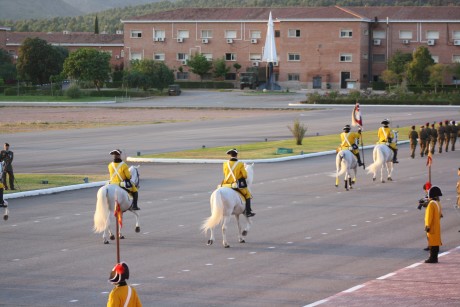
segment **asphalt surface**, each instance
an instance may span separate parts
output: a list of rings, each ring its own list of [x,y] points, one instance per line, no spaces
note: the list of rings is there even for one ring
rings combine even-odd
[[[458,306],[460,301],[450,286],[459,283],[454,270],[457,259],[455,252],[440,258],[440,263],[425,269],[425,264],[418,266],[426,276],[421,283],[421,273],[407,277],[402,269],[424,260],[427,256],[422,212],[416,209],[418,199],[423,196],[421,186],[427,179],[426,158],[409,159],[408,145],[400,145],[400,163],[396,167],[392,182],[372,182],[371,177],[360,169],[356,186],[350,191],[334,187],[335,157],[331,155],[280,163],[256,164],[253,207],[256,213],[245,244],[237,243],[235,221],[231,223],[228,232],[230,249],[222,248],[219,230],[214,245],[206,246],[207,237],[199,231],[201,222],[209,215],[209,195],[221,179],[221,166],[217,164],[192,165],[176,164],[142,164],[140,197],[141,233],[134,233],[134,216],[125,213],[123,232],[127,238],[121,242],[121,255],[131,268],[130,282],[137,289],[144,306],[302,306],[310,304],[322,304],[330,306],[347,306],[359,296],[382,297],[379,293],[369,290],[377,278],[396,272],[395,277],[385,279],[388,284],[399,276],[415,279],[407,288],[410,293],[428,291],[435,299],[441,293],[451,298],[442,306]],[[48,195],[10,200],[10,219],[0,223],[2,250],[0,260],[0,306],[100,306],[105,304],[111,287],[106,280],[116,259],[115,244],[103,245],[101,236],[91,233],[97,187]],[[287,136],[286,122],[291,123],[296,114],[281,118],[273,118],[252,122],[248,120],[158,125],[154,127],[108,128],[92,130],[6,135],[15,146],[17,173],[30,168],[37,173],[50,168],[56,172],[76,171],[83,165],[105,173],[107,161],[101,154],[122,138],[130,152],[149,150],[150,142],[155,142],[155,149],[167,151],[171,148],[191,148],[201,143],[230,145],[267,136],[275,138]],[[454,207],[459,151],[434,155],[432,179],[443,191],[443,252],[455,249],[459,244],[460,213]],[[406,125],[411,122],[423,123],[458,116],[458,108],[403,108],[367,107],[362,110],[366,128],[375,129],[382,117],[390,117],[395,124]],[[313,131],[317,129],[325,134],[337,132],[350,117],[351,107],[323,107],[317,111],[299,111],[309,116],[307,123]],[[403,300],[391,300],[398,294],[394,289],[384,302],[392,302],[392,306],[406,306]],[[344,291],[361,285],[367,285],[351,293],[351,301],[343,301]],[[431,283],[428,276],[449,276],[449,281],[435,279]],[[24,149],[34,150],[40,159],[25,154]],[[228,127],[233,127],[231,136],[221,135]],[[376,306],[364,300],[354,306]],[[367,163],[371,160],[371,152],[366,150],[365,159]],[[395,283],[403,295],[405,287]]]

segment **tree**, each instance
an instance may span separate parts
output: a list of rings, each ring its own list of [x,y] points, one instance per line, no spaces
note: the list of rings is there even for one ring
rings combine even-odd
[[[402,81],[406,76],[407,65],[411,62],[413,58],[411,53],[403,53],[399,50],[397,50],[393,56],[391,56],[388,62],[388,70],[389,70],[395,73],[398,77],[398,82],[396,83],[401,83]]]
[[[448,70],[446,65],[440,64],[439,63],[433,65],[429,67],[430,76],[429,77],[429,84],[434,86],[435,88],[435,93],[437,93],[437,88],[439,85],[443,85],[444,81],[445,78]]]
[[[238,74],[238,73],[242,66],[238,63],[234,63],[233,66],[234,67],[237,74]]]
[[[68,52],[62,47],[55,47],[43,40],[38,38],[26,38],[20,48],[17,63],[17,70],[21,78],[31,81],[36,84],[41,84],[48,83],[51,76],[57,75],[61,73],[66,56]]]
[[[202,81],[203,80],[203,76],[207,74],[212,68],[212,62],[207,59],[203,54],[197,53],[195,55],[191,56],[191,58],[187,61],[187,65],[189,66],[191,72],[200,76],[200,80]]]
[[[410,82],[419,86],[421,86],[428,83],[430,74],[429,67],[433,65],[434,61],[428,49],[423,46],[419,46],[416,50],[413,55],[413,60],[408,64],[407,71],[407,75]]]
[[[98,91],[99,91],[105,81],[108,80],[111,72],[110,61],[111,56],[109,53],[89,48],[83,48],[71,53],[64,63],[63,74],[69,77],[81,81],[91,81],[96,87]]]
[[[99,27],[98,16],[96,15],[94,23],[94,34],[99,34]]]
[[[394,85],[399,83],[400,82],[400,78],[397,73],[396,73],[392,70],[387,69],[389,70],[384,70],[382,73],[381,78],[384,82],[390,85],[390,89],[391,89],[391,85]]]
[[[219,58],[221,59],[216,59],[214,65],[214,77],[217,78],[225,78],[226,74],[229,73],[230,69],[230,67],[226,66],[226,62],[224,58]]]
[[[146,59],[141,60],[136,60],[131,63],[131,69],[128,75],[127,80],[137,81],[137,86],[141,87],[145,90],[152,87],[157,88],[160,92],[169,85],[174,83],[174,75],[172,71],[162,62]]]
[[[458,63],[453,64],[449,69],[449,70],[453,75],[455,82],[456,88],[458,85],[458,83],[460,79],[460,63],[456,62]]]
[[[0,49],[0,82],[2,81],[15,80],[17,76],[16,70],[16,66],[13,63],[13,58],[6,50],[2,49]]]

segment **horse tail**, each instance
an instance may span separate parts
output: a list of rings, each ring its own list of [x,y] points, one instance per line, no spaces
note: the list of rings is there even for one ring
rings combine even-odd
[[[211,210],[211,216],[205,220],[201,226],[201,229],[203,233],[207,233],[208,230],[213,228],[222,222],[223,218],[223,203],[220,191],[218,190],[217,190],[212,193],[210,200]]]
[[[380,147],[375,147],[373,153],[373,158],[374,162],[370,165],[367,168],[367,173],[370,174],[375,174],[379,168],[381,168],[384,163],[384,159],[382,151],[381,152]]]
[[[109,207],[107,195],[107,186],[104,186],[98,190],[96,208],[94,216],[94,225],[93,229],[95,233],[99,233],[103,232],[107,228],[107,224],[109,219]]]
[[[338,177],[344,174],[347,170],[347,168],[346,167],[342,167],[342,161],[346,161],[345,157],[343,156],[346,155],[342,152],[343,153],[339,153],[336,158],[336,166],[337,174],[336,176]]]

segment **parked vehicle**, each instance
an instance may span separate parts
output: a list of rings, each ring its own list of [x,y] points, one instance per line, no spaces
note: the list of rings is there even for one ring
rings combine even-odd
[[[177,96],[181,94],[181,92],[180,85],[176,84],[172,84],[174,85],[169,85],[168,94],[170,96]]]

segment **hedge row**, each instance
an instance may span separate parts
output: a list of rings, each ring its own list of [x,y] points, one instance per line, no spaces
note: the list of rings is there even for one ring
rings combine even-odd
[[[362,105],[396,105],[460,105],[460,101],[436,100],[437,101],[424,100],[422,101],[414,99],[403,100],[387,99],[381,98],[383,99],[375,98],[371,99],[359,98],[359,103]],[[335,99],[322,98],[314,101],[313,104],[354,104],[356,103],[356,99],[350,99],[342,98],[344,99],[339,98]],[[312,104],[306,101],[300,103],[307,104]]]
[[[231,89],[235,88],[234,83],[230,82],[218,81],[205,81],[201,82],[187,81],[180,81],[176,80],[176,84],[180,84],[181,88],[194,89],[202,88],[207,89]]]
[[[111,90],[103,90],[99,91],[93,90],[82,90],[85,96],[98,97],[127,97],[125,96],[132,97],[147,97],[155,95],[159,95],[157,91],[135,91],[127,90],[129,91],[123,90],[115,90],[109,89]]]

